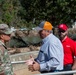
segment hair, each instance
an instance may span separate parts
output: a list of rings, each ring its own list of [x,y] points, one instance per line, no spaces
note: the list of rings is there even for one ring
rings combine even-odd
[[[46,30],[47,32],[52,33],[54,32],[51,30]]]
[[[51,30],[50,33],[53,33],[53,30]]]

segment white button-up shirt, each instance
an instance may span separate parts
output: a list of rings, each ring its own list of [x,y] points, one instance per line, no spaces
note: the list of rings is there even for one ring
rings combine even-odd
[[[51,69],[55,67],[57,71],[58,70],[62,70],[63,68],[63,56],[64,58],[63,51],[63,47],[59,39],[51,33],[51,34],[47,36],[47,37],[42,40],[43,43],[40,49],[38,56],[35,60],[40,64],[40,69],[41,73],[43,71],[48,71],[53,70]]]

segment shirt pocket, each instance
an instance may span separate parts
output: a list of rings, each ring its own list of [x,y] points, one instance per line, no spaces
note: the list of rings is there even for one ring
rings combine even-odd
[[[44,51],[40,50],[38,57],[38,58],[40,62],[44,62],[45,60],[45,56]]]

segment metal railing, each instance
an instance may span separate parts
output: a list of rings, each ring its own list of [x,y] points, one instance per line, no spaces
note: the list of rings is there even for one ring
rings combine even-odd
[[[38,74],[33,74],[36,75],[59,75],[70,74],[75,74],[76,72],[76,70],[72,70],[74,71],[67,71],[55,72],[48,73]]]
[[[38,74],[34,74],[37,75],[58,75],[71,74],[75,74],[76,72],[76,70],[72,70],[74,71],[67,71],[55,72],[48,73]],[[13,62],[10,63],[14,64],[19,64],[26,63],[26,61],[17,61]]]
[[[74,71],[67,71],[55,72],[48,73],[38,74],[33,74],[36,75],[58,75],[71,74],[76,74],[76,70],[72,70]],[[32,53],[33,54],[38,54],[38,51],[33,51],[31,52],[21,53],[9,56],[12,57],[23,55],[27,55]],[[19,61],[13,61],[10,63],[15,64],[21,64],[26,63],[26,60],[21,60]]]
[[[25,62],[25,60],[29,59],[30,55],[33,55],[34,58],[37,56],[39,51],[33,51],[29,52],[19,53],[18,54],[10,55],[11,62],[14,64],[19,62],[19,63],[23,62],[21,63]]]
[[[39,51],[34,51],[30,52],[22,53],[11,55],[10,58],[18,56],[18,57],[22,55],[28,55],[28,53],[30,57],[30,54],[36,54],[37,55]],[[23,61],[19,60],[21,61],[11,61],[12,64],[21,64],[26,63],[26,60],[21,60]]]
[[[15,54],[14,55],[10,55],[10,57],[18,56],[23,55],[34,54],[38,54],[39,51],[30,51],[32,52],[27,52]]]

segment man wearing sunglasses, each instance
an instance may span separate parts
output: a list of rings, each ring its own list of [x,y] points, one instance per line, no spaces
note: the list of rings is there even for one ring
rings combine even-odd
[[[0,24],[0,75],[14,75],[13,72],[13,70],[10,59],[7,49],[6,45],[5,47],[6,42],[8,42],[10,40],[11,36],[10,36],[12,32],[9,28],[7,24]]]
[[[68,26],[65,24],[60,24],[58,27],[58,33],[63,46],[64,52],[64,71],[75,70],[76,68],[76,59],[74,58],[76,55],[76,46],[74,45],[76,45],[74,41],[72,39],[68,37]],[[68,75],[72,75],[74,74],[70,74]]]

